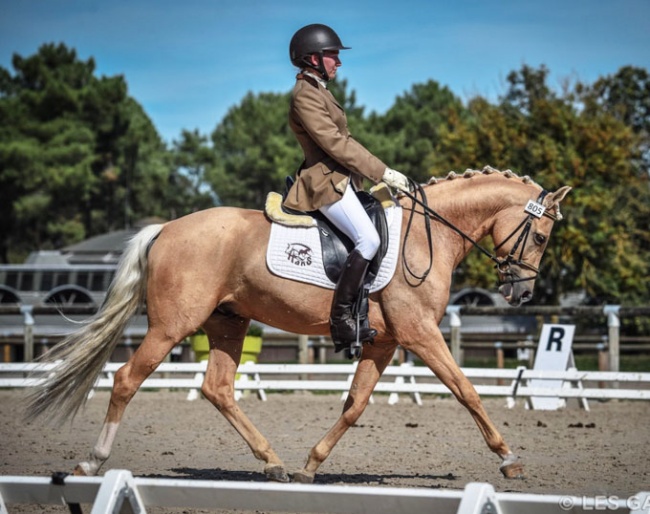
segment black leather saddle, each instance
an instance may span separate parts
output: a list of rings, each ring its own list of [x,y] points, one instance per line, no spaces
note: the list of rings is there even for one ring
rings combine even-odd
[[[349,253],[354,249],[354,243],[344,234],[339,230],[319,211],[301,212],[283,206],[282,209],[289,214],[308,215],[313,217],[317,222],[320,236],[325,273],[332,282],[337,282]],[[379,201],[365,191],[357,191],[357,196],[377,230],[381,241],[379,249],[369,266],[366,283],[370,283],[375,279],[388,248],[389,240],[389,233],[384,209]],[[283,201],[294,182],[293,177],[286,177],[286,188],[283,195]]]

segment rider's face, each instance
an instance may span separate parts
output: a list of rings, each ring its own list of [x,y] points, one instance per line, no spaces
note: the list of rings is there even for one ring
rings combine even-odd
[[[341,62],[339,58],[339,51],[324,51],[323,54],[323,65],[330,79],[334,78],[337,72],[337,68],[341,66]]]
[[[333,50],[329,51],[323,51],[323,66],[327,73],[329,79],[333,79],[335,77],[338,67],[341,66],[341,62],[339,58],[339,50]],[[318,55],[314,54],[312,56],[312,63],[317,66],[319,58]]]

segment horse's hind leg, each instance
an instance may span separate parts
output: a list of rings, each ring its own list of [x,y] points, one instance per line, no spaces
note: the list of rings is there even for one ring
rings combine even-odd
[[[87,461],[80,462],[74,470],[74,474],[92,476],[96,475],[102,465],[109,457],[116,434],[125,409],[132,398],[146,378],[153,372],[175,345],[180,341],[182,337],[175,338],[167,335],[163,331],[150,328],[147,333],[142,343],[129,361],[116,372],[107,414],[99,437]]]
[[[207,370],[202,388],[202,393],[219,411],[228,421],[248,444],[256,458],[265,462],[264,472],[268,479],[281,482],[289,482],[284,464],[272,448],[267,440],[258,430],[240,408],[235,400],[234,382],[237,368],[240,360],[244,339],[250,320],[234,316],[229,316],[215,312],[203,326],[210,340],[210,352]]]

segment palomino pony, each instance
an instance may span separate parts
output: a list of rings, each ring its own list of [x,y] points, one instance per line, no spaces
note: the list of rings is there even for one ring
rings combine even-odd
[[[28,420],[43,415],[53,420],[73,417],[85,401],[95,381],[121,337],[125,325],[146,299],[148,331],[137,351],[115,375],[109,406],[100,435],[88,459],[76,465],[75,474],[95,475],[108,458],[125,409],[144,380],[152,373],[174,346],[202,327],[209,336],[210,352],[202,393],[225,417],[250,447],[255,457],[265,462],[264,472],[269,480],[288,481],[289,476],[282,460],[234,400],[234,380],[250,319],[292,332],[313,335],[328,335],[332,291],[271,275],[264,260],[271,224],[261,211],[220,207],[190,214],[166,224],[145,227],[129,243],[103,306],[83,327],[53,348],[45,358],[63,361],[52,376],[32,392],[27,409]],[[406,197],[400,200],[403,207],[402,236],[408,237],[398,260],[396,275],[385,288],[370,295],[370,325],[379,332],[373,344],[365,344],[341,416],[309,453],[304,468],[292,474],[295,481],[309,482],[342,436],[361,416],[379,379],[399,345],[419,357],[450,390],[473,417],[489,448],[501,458],[500,471],[508,478],[523,477],[523,466],[490,420],[475,389],[452,358],[439,327],[448,301],[452,272],[472,248],[472,244],[490,235],[497,244],[494,251],[503,294],[512,306],[529,300],[554,220],[561,218],[559,205],[571,188],[567,186],[548,194],[531,180],[487,167],[481,172],[469,170],[462,176],[451,173],[445,180],[432,180],[420,189],[437,214],[432,224],[409,222],[410,211],[415,210],[414,220],[423,219],[423,207],[414,206]],[[414,282],[410,270],[425,271],[433,258],[429,277]],[[532,199],[540,212],[532,215],[524,208]]]

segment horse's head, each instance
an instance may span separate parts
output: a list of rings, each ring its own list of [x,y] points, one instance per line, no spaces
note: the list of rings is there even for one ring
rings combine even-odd
[[[539,266],[553,227],[554,221],[561,219],[559,205],[571,188],[564,186],[553,193],[542,192],[537,199],[531,198],[527,203],[506,209],[495,225],[493,234],[500,285],[499,291],[511,305],[516,306],[532,300],[534,284],[539,272]]]

